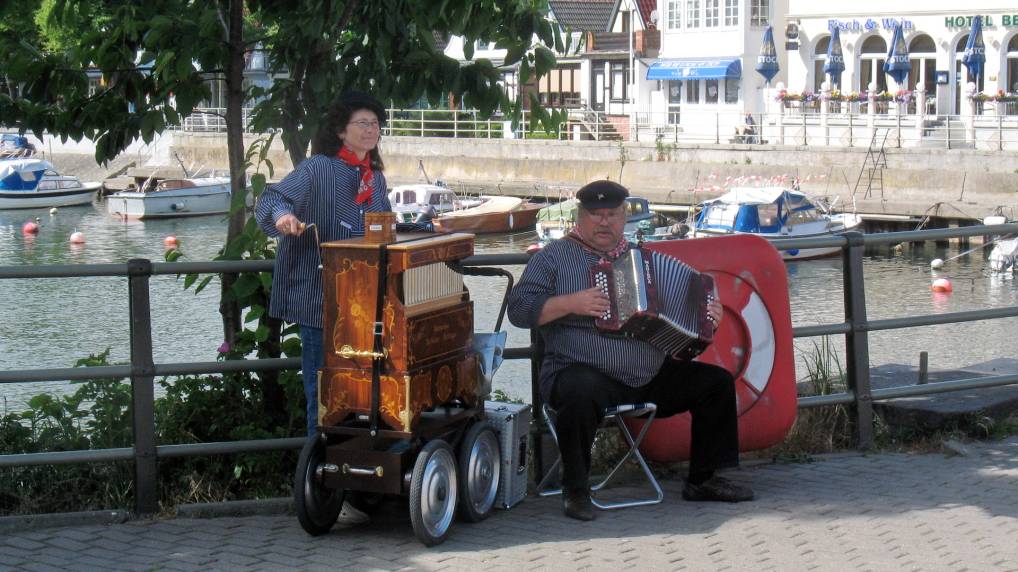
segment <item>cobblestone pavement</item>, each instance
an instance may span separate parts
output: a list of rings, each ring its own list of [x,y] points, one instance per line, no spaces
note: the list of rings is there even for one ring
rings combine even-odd
[[[290,515],[142,521],[107,526],[89,525],[14,532],[0,539],[0,569],[25,570],[338,570],[411,569],[434,570],[537,570],[638,568],[648,570],[1018,570],[1018,436],[1004,441],[970,446],[967,456],[886,454],[834,456],[809,464],[762,464],[730,473],[731,478],[753,485],[759,500],[745,504],[691,503],[680,500],[681,481],[665,480],[666,500],[658,506],[602,512],[592,524],[565,519],[558,498],[530,498],[511,511],[499,512],[480,524],[457,523],[447,543],[427,549],[414,538],[405,505],[396,501],[384,506],[368,525],[338,526],[322,537],[310,538]]]

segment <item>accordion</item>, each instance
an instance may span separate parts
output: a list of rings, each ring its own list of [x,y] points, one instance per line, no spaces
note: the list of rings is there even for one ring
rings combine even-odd
[[[612,262],[604,261],[592,267],[590,274],[591,282],[608,296],[611,307],[599,318],[595,319],[595,325],[601,332],[621,334],[645,341],[675,359],[691,359],[702,353],[713,340],[714,326],[706,311],[707,305],[716,298],[713,279],[709,274],[700,273],[676,258],[660,254],[655,258],[651,251],[635,248],[629,250]]]

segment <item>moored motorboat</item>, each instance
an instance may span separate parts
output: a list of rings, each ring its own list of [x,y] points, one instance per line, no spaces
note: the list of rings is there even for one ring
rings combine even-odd
[[[442,216],[432,219],[436,229],[445,232],[468,232],[477,234],[511,232],[527,230],[534,228],[538,212],[547,203],[531,203],[517,197],[495,196],[482,197],[484,202],[474,207],[449,212]]]
[[[392,209],[397,215],[399,222],[418,222],[423,219],[432,218],[456,210],[478,206],[484,201],[477,198],[460,197],[453,190],[439,182],[438,184],[425,183],[421,184],[398,185],[389,192],[388,196]]]
[[[107,211],[110,215],[122,218],[141,219],[165,218],[225,214],[230,211],[231,199],[231,187],[229,177],[209,177],[172,178],[136,177],[135,185],[107,197]]]
[[[781,240],[824,237],[854,229],[860,226],[862,218],[854,214],[832,214],[823,212],[803,193],[781,187],[734,188],[722,196],[702,203],[691,234],[693,238],[734,234],[752,234],[765,238],[778,245]],[[838,254],[840,247],[828,247],[781,250],[784,260],[798,260],[823,257]]]
[[[0,161],[0,209],[20,209],[71,206],[91,203],[96,192],[102,185],[98,182],[81,183],[76,177],[59,174],[50,162],[41,159],[25,158]]]

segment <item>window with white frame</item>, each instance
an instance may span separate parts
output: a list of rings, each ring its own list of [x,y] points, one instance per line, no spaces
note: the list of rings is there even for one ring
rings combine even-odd
[[[681,28],[682,14],[682,0],[668,0],[667,5],[667,28],[673,30],[677,30]]]
[[[704,27],[718,27],[720,20],[720,0],[705,0],[704,15]]]
[[[687,0],[687,28],[700,28],[700,0]]]
[[[740,78],[725,78],[725,103],[730,104],[738,104],[740,92]]]
[[[609,90],[611,102],[626,101],[627,97],[627,82],[629,71],[628,61],[613,61],[610,65]]]
[[[725,20],[724,22],[725,26],[737,26],[739,23],[739,8],[740,0],[725,0]]]
[[[769,24],[770,0],[750,0],[750,24],[754,26],[765,26]]]

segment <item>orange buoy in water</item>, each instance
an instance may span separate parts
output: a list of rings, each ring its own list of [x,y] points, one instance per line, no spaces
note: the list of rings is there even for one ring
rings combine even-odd
[[[82,244],[86,242],[84,234],[80,232],[76,231],[70,235],[70,243],[75,244]]]
[[[934,280],[931,286],[931,290],[935,292],[952,292],[953,288],[952,284],[949,279],[943,278],[939,278]]]
[[[164,237],[163,242],[165,249],[170,249],[175,248],[179,246],[179,242],[177,238],[172,235]]]
[[[28,221],[22,226],[22,230],[23,234],[29,235],[33,235],[39,233],[39,226],[36,222]]]

